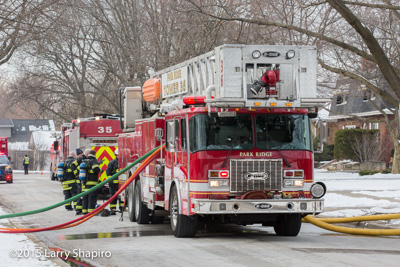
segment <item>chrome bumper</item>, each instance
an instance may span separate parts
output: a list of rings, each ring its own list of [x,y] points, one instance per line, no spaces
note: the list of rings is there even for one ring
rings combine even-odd
[[[197,214],[261,214],[284,213],[319,213],[323,211],[324,205],[324,199],[277,199],[255,200],[248,199],[244,200],[232,199],[234,200],[220,200],[198,199],[193,199],[191,203],[195,206],[190,210]]]

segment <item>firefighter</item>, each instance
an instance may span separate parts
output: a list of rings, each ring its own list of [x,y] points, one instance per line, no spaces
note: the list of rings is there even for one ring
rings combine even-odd
[[[80,164],[87,158],[86,156],[80,148],[77,148],[76,150],[77,160],[78,174],[76,177],[76,186],[77,190],[76,194],[80,194],[82,191],[82,186],[81,182],[79,178],[79,172]],[[82,214],[82,198],[81,196],[78,200],[77,198],[77,203],[75,207],[76,213],[76,215],[78,215]],[[88,153],[90,151],[89,149]]]
[[[26,154],[24,157],[23,163],[24,169],[24,175],[28,175],[29,162],[29,158]]]
[[[72,150],[67,158],[64,163],[64,170],[62,180],[63,192],[65,196],[65,200],[66,200],[76,195],[77,190],[76,183],[76,175],[78,174],[78,170],[77,166],[78,166],[76,159],[76,153]],[[65,203],[65,207],[68,211],[72,211],[73,209],[71,202]],[[77,203],[75,199],[73,203],[76,207]]]
[[[99,175],[102,171],[100,168],[99,163],[96,158],[96,151],[90,150],[89,154],[85,162],[86,164],[86,178],[84,182],[84,186],[82,187],[82,191],[87,191],[95,186],[99,183]],[[83,195],[82,208],[82,214],[86,214],[94,210],[97,203],[97,190],[96,190],[84,196]]]
[[[116,158],[109,162],[109,163],[106,170],[106,174],[108,178],[115,174],[119,171],[118,153],[118,149],[116,149],[114,153],[116,157]],[[113,200],[110,204],[110,215],[116,215],[117,203],[119,203],[119,210],[121,211],[123,207],[123,204],[120,198],[120,196],[119,196]],[[113,196],[118,190],[118,178],[115,179],[109,183],[109,187],[110,195]]]

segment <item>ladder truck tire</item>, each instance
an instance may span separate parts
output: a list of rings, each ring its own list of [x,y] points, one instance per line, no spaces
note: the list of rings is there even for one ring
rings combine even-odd
[[[128,188],[127,200],[128,212],[128,216],[130,221],[132,222],[136,222],[135,210],[135,206],[134,189],[134,183],[131,183]]]
[[[274,226],[275,233],[279,236],[297,236],[301,228],[302,221],[302,217],[301,214],[287,214],[285,215],[284,215],[278,219]]]
[[[170,201],[170,213],[171,227],[173,231],[175,237],[192,237],[196,235],[197,229],[197,216],[190,217],[185,215],[179,214],[179,203],[177,189],[174,185],[171,191],[172,191]]]
[[[150,221],[150,211],[144,203],[143,204],[141,190],[141,185],[140,181],[138,181],[135,187],[134,195],[135,203],[135,212],[136,222],[139,224],[148,224]]]

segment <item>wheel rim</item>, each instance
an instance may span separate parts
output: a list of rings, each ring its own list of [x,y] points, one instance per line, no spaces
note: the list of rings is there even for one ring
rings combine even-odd
[[[176,195],[175,193],[172,200],[171,211],[171,222],[173,230],[174,230],[177,224],[178,216],[178,200]]]
[[[139,216],[139,209],[140,201],[139,194],[137,189],[137,185],[135,188],[135,195],[134,193],[135,199],[135,215],[137,219]]]
[[[133,196],[131,187],[129,187],[128,194],[128,213],[131,214],[132,214],[132,205],[133,201],[132,196],[132,194]]]

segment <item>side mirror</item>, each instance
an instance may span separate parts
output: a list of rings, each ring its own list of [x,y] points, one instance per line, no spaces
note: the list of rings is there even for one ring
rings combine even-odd
[[[315,131],[318,131],[319,133],[319,141],[317,145],[317,150],[313,152],[315,153],[323,153],[324,144],[327,142],[328,132],[328,126],[326,122],[318,121],[316,124]]]
[[[54,141],[53,145],[53,149],[54,151],[58,151],[59,143],[58,141]]]

